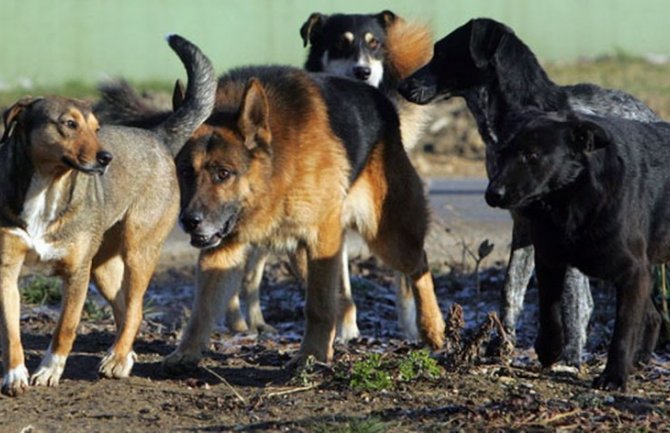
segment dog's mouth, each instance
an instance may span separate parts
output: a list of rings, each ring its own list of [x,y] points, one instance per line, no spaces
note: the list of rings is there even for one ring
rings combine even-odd
[[[69,167],[75,170],[80,171],[84,173],[94,175],[94,174],[103,175],[105,172],[107,167],[96,163],[94,164],[80,164],[74,160],[66,156],[62,156],[62,162]]]
[[[237,213],[228,219],[220,230],[212,234],[205,234],[201,232],[193,232],[190,234],[191,238],[190,244],[194,247],[200,249],[205,249],[214,248],[220,245],[233,231],[237,222]]]

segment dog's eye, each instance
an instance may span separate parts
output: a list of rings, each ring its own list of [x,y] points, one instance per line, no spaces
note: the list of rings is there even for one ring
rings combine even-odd
[[[370,38],[368,42],[368,46],[372,49],[376,49],[379,45],[379,41],[378,40],[374,38]]]
[[[72,120],[66,120],[65,123],[66,126],[71,129],[77,129],[78,125],[78,124],[76,121]]]
[[[215,170],[214,174],[214,178],[215,182],[220,183],[224,182],[231,177],[232,173],[231,171],[225,168],[219,168]]]

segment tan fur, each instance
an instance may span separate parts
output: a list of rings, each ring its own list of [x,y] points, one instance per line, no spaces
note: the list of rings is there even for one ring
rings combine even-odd
[[[200,254],[196,299],[193,313],[178,348],[165,359],[166,366],[172,369],[197,362],[208,340],[216,313],[216,305],[228,305],[239,289],[246,271],[244,261],[250,247],[260,247],[276,251],[307,251],[306,329],[298,358],[313,355],[322,362],[332,360],[338,304],[337,294],[342,266],[341,255],[344,230],[350,227],[359,231],[375,253],[409,278],[420,309],[417,321],[425,341],[435,348],[442,346],[444,325],[435,295],[423,248],[428,223],[426,202],[421,182],[399,143],[378,142],[361,174],[351,186],[349,179],[350,166],[343,146],[332,131],[326,107],[319,90],[306,73],[297,72],[290,79],[290,87],[301,89],[301,96],[306,96],[300,115],[289,110],[272,88],[253,78],[247,84],[232,80],[220,82],[216,108],[241,112],[236,118],[213,115],[194,135],[177,158],[179,170],[193,169],[193,177],[179,179],[183,188],[193,192],[182,205],[182,215],[197,211],[204,215],[197,228],[214,242]],[[229,214],[239,215],[233,230],[216,242],[218,230],[229,221]],[[240,208],[237,214],[228,209],[231,204]]]
[[[35,264],[63,279],[63,297],[61,312],[49,349],[40,366],[29,380],[34,385],[57,385],[74,341],[91,274],[102,295],[111,303],[118,330],[117,338],[99,367],[99,372],[108,377],[126,377],[133,364],[132,345],[141,323],[143,296],[158,259],[162,244],[174,222],[178,209],[176,174],[169,154],[158,140],[121,128],[101,129],[87,104],[64,98],[53,97],[19,102],[4,116],[8,133],[4,145],[18,153],[24,148],[35,172],[31,175],[19,166],[16,171],[31,178],[22,209],[16,209],[8,202],[0,203],[4,208],[0,220],[0,317],[5,375],[2,392],[14,396],[26,390],[28,384],[19,332],[19,298],[17,281],[21,266]],[[115,160],[103,169],[95,165],[105,156],[103,151],[110,151]]]
[[[420,23],[408,21],[399,17],[387,28],[387,36],[386,43],[388,59],[393,68],[392,72],[397,79],[402,80],[429,62],[433,54],[433,38],[432,33],[426,25]]]
[[[429,62],[433,54],[433,40],[432,33],[426,25],[397,17],[390,25],[387,30],[386,51],[390,66],[388,73],[398,82],[404,79]],[[391,94],[398,111],[401,123],[401,129],[403,144],[407,150],[412,150],[416,145],[430,117],[431,106],[413,104],[406,100],[394,90]]]

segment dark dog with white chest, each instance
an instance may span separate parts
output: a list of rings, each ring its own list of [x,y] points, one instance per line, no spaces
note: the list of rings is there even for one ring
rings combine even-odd
[[[642,341],[639,331],[656,333],[660,325],[660,318],[651,301],[650,265],[670,260],[670,178],[665,163],[670,157],[670,123],[646,123],[630,120],[582,115],[540,113],[512,122],[522,125],[520,132],[492,155],[496,168],[486,192],[486,200],[490,205],[516,210],[530,222],[531,237],[535,250],[536,270],[540,293],[540,328],[535,347],[540,360],[545,366],[555,362],[562,352],[563,334],[560,305],[564,277],[568,266],[576,267],[587,275],[611,281],[616,287],[617,302],[615,326],[605,371],[594,381],[594,387],[608,389],[625,389],[638,344]]]
[[[477,123],[479,131],[486,145],[487,159],[487,171],[490,175],[496,171],[494,154],[509,133],[504,122],[506,116],[532,108],[544,111],[573,110],[585,113],[635,119],[645,122],[652,122],[659,119],[646,105],[624,92],[601,88],[591,84],[560,86],[550,80],[529,48],[519,39],[509,27],[490,19],[473,19],[449,34],[435,44],[433,58],[429,63],[400,84],[399,91],[411,101],[421,104],[454,96],[463,96]],[[507,330],[514,335],[517,318],[521,309],[526,288],[533,271],[533,248],[530,241],[530,226],[523,216],[512,210],[514,225],[511,254],[503,292],[502,319]],[[593,306],[587,279],[576,270],[572,269],[567,273],[563,304],[566,343],[564,358],[568,364],[579,365],[581,358],[581,351],[586,339],[586,326]]]

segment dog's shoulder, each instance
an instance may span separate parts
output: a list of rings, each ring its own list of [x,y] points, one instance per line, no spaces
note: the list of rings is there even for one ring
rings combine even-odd
[[[321,90],[327,108],[330,127],[344,145],[352,168],[351,178],[355,179],[364,167],[372,150],[382,139],[386,139],[386,145],[393,145],[394,139],[400,145],[398,115],[392,103],[378,89],[363,83],[347,78],[323,74],[312,74],[313,78]],[[392,136],[397,133],[396,137]]]

